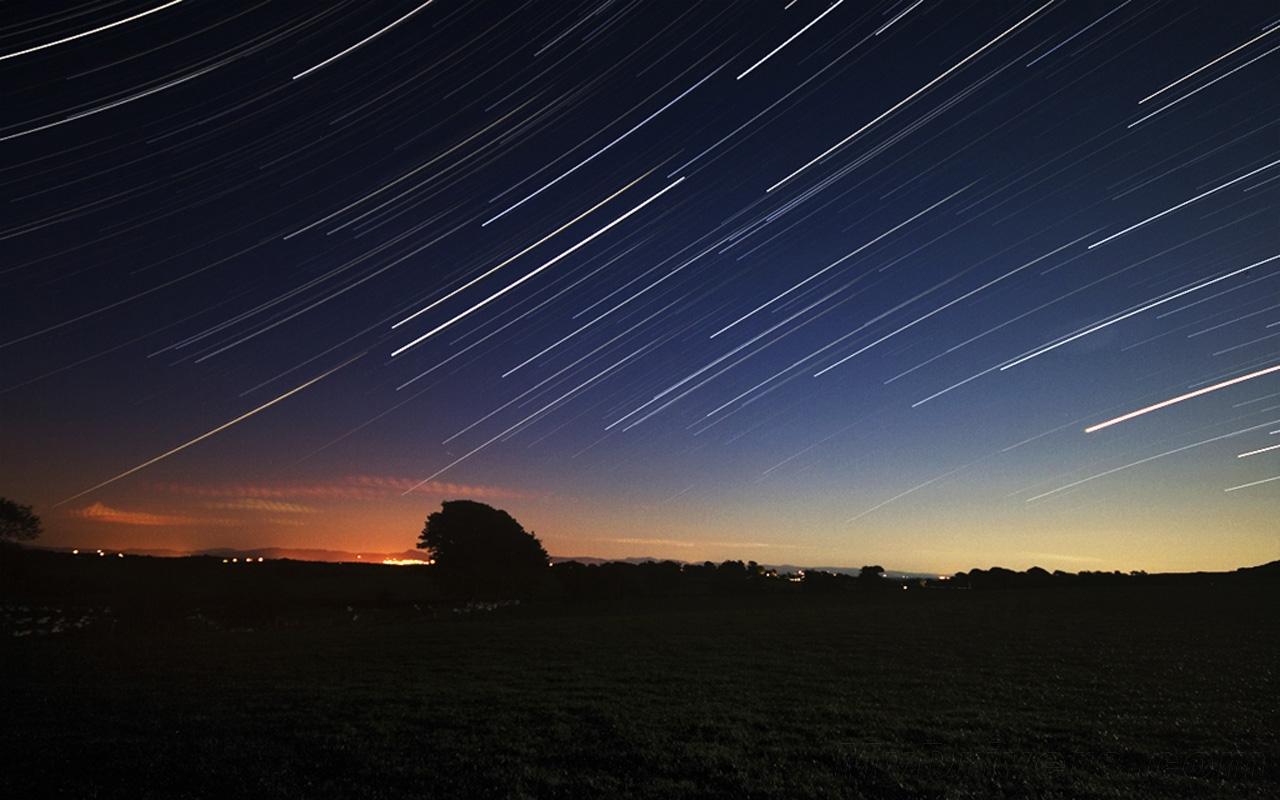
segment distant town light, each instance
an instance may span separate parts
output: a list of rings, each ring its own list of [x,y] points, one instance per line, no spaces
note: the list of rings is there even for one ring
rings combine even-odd
[[[79,549],[77,548],[78,549],[73,549],[73,554],[78,555],[79,553]]]
[[[257,559],[257,562],[261,563],[264,559],[260,555]]]

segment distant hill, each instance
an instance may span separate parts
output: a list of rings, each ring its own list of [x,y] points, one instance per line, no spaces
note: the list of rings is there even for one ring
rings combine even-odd
[[[614,559],[584,556],[551,556],[552,563],[563,563],[573,561],[587,565],[598,565],[608,563],[624,563],[637,564],[660,561],[672,561],[683,564],[704,562],[693,562],[677,559],[664,559],[652,557],[630,557]],[[761,564],[766,569],[772,569],[780,574],[795,573],[803,571],[817,571],[856,576],[860,575],[861,567],[803,566],[788,564]],[[939,577],[938,573],[928,572],[910,572],[895,570],[885,570],[885,576],[891,578],[918,578],[931,579]]]
[[[217,548],[195,551],[183,551],[168,549],[129,548],[107,551],[111,553],[122,552],[127,555],[162,557],[210,556],[221,558],[244,558],[285,559],[337,563],[380,563],[386,560],[427,560],[424,551],[414,549],[397,552],[357,552],[312,548],[283,548],[273,547],[251,549]],[[64,551],[70,548],[59,548]]]
[[[1276,560],[1258,566],[1238,568],[1235,572],[1239,574],[1247,575],[1251,577],[1267,577],[1271,578],[1280,577],[1280,560]]]
[[[623,563],[638,564],[651,562],[672,561],[676,563],[684,564],[689,562],[677,559],[666,559],[654,557],[641,557],[607,558],[584,556],[561,556],[551,555],[550,560],[554,563],[576,562],[586,565],[599,565],[609,563]]]
[[[786,564],[782,565],[764,565],[770,569],[775,569],[780,573],[793,573],[801,571],[814,571],[859,576],[862,567],[805,566]],[[928,579],[938,578],[939,574],[935,572],[912,572],[890,569],[886,569],[884,575],[889,578],[902,578],[913,579],[917,578]]]

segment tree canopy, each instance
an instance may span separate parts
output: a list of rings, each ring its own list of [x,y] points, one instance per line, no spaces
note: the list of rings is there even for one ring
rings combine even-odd
[[[473,500],[443,501],[441,510],[430,513],[416,547],[428,551],[434,563],[435,572],[448,591],[474,597],[517,595],[527,593],[541,580],[549,562],[548,555],[534,534],[527,531],[507,512]]]
[[[0,497],[0,541],[14,542],[35,540],[42,532],[42,525],[39,517],[33,513],[31,505],[21,505],[5,497]]]

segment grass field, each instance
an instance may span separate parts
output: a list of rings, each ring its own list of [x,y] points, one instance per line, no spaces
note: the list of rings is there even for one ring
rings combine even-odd
[[[68,635],[12,638],[3,643],[1,795],[8,797],[567,797],[1276,797],[1279,780],[1276,591],[1270,587],[911,591],[828,597],[806,595],[686,598],[574,609],[550,604],[433,617],[402,611],[337,616],[294,627],[247,630],[107,630],[101,625]]]

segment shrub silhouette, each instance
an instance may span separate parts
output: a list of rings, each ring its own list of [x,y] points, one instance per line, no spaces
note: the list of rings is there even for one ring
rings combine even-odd
[[[9,542],[28,541],[36,539],[42,533],[42,525],[39,517],[33,513],[31,506],[19,504],[4,497],[0,497],[0,542]]]
[[[506,512],[474,500],[443,501],[441,510],[429,515],[416,547],[427,550],[434,563],[433,571],[446,593],[462,597],[515,597],[529,594],[543,578],[549,562],[548,555],[537,538]]]

